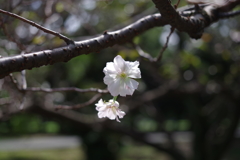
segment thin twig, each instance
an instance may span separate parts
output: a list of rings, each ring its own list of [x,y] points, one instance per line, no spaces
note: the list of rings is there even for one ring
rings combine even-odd
[[[11,81],[14,85],[17,90],[21,91],[21,89],[19,88],[17,80],[14,78],[12,74],[9,74],[10,79]]]
[[[38,92],[44,92],[48,93],[57,92],[78,92],[82,93],[87,92],[93,92],[104,93],[108,93],[108,90],[103,90],[95,88],[83,89],[78,88],[74,87],[58,88],[42,88],[36,87],[32,87],[30,88],[26,88],[25,91]]]
[[[24,71],[21,71],[22,79],[22,88],[24,91],[27,87],[26,74],[26,70],[22,70]]]
[[[177,4],[174,5],[174,8],[177,9],[179,4],[181,0],[178,0]]]
[[[22,101],[19,107],[20,110],[23,110],[24,108],[24,107],[26,100],[26,94],[24,94]]]
[[[240,15],[240,10],[236,11],[230,12],[224,12],[218,13],[219,18],[223,19],[224,18],[228,18],[233,17],[239,15]]]
[[[48,33],[56,36],[60,38],[61,39],[62,39],[68,44],[74,44],[74,41],[59,33],[52,30],[46,28],[32,21],[18,15],[4,10],[0,9],[0,13],[6,14],[7,15],[18,19],[31,25],[45,32],[46,33]]]
[[[163,52],[165,51],[168,46],[169,40],[171,35],[175,29],[173,28],[171,28],[171,31],[167,37],[167,38],[166,42],[164,46],[161,50],[158,57],[154,58],[149,54],[143,51],[140,46],[133,43],[133,42],[131,43],[137,51],[140,56],[147,59],[151,62],[156,62],[161,60]]]
[[[158,57],[157,57],[154,59],[156,62],[161,60],[162,58],[163,52],[167,49],[170,37],[174,31],[176,29],[172,27],[171,26],[171,30],[168,36],[167,37],[165,45],[164,45],[159,54]]]
[[[4,33],[8,39],[10,41],[14,42],[18,47],[21,51],[27,50],[26,49],[26,47],[17,41],[15,38],[11,37],[7,30],[4,22],[2,16],[0,16],[0,25]]]
[[[27,87],[26,74],[26,70],[22,70],[21,72],[22,80],[22,88],[24,91]],[[24,55],[24,52],[22,52],[21,55]]]
[[[132,45],[136,50],[140,56],[147,59],[151,62],[155,61],[154,60],[154,58],[149,54],[143,51],[140,46],[135,44],[136,43],[131,42],[133,43],[131,43]]]
[[[102,95],[103,94],[97,94],[94,96],[88,101],[81,104],[79,104],[72,106],[62,105],[58,105],[54,108],[58,110],[59,109],[68,109],[66,110],[71,109],[77,109],[90,105],[100,98]]]
[[[26,70],[22,70],[24,71],[21,71],[22,79],[22,90],[25,90],[27,87],[26,74]],[[24,108],[25,103],[26,99],[26,92],[23,93],[23,98],[21,103],[19,107],[20,110],[23,110]],[[24,54],[22,51],[22,56]]]
[[[25,70],[21,71],[22,75],[22,84],[21,88],[18,84],[17,79],[16,81],[12,74],[9,75],[10,79],[14,85],[17,90],[23,93],[23,97],[21,103],[19,107],[19,110],[23,110],[24,108],[24,107],[26,100],[26,94],[25,90],[27,86],[26,78],[25,75],[26,71]]]

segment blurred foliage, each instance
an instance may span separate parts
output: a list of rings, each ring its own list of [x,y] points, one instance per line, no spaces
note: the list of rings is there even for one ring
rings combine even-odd
[[[234,95],[240,95],[240,45],[240,17],[235,17],[230,19],[222,20],[210,26],[199,40],[192,40],[184,33],[177,31],[171,36],[167,49],[164,53],[161,62],[157,64],[151,64],[146,60],[139,57],[137,51],[129,44],[113,46],[97,53],[92,53],[88,55],[82,55],[73,59],[66,63],[61,63],[27,70],[27,82],[29,87],[42,87],[46,88],[69,87],[89,88],[93,87],[102,89],[107,88],[103,82],[103,69],[107,62],[111,61],[118,53],[127,60],[134,61],[139,59],[142,76],[139,88],[133,95],[139,96],[160,86],[170,86],[169,91],[164,95],[154,100],[128,112],[122,121],[122,125],[143,133],[165,131],[169,132],[180,131],[194,131],[195,122],[192,116],[199,115],[210,127],[212,123],[220,123],[219,130],[225,130],[231,122],[231,107],[235,106],[231,100],[222,90],[227,90]],[[62,34],[68,36],[74,40],[84,40],[104,32],[118,29],[139,19],[138,15],[143,16],[156,13],[156,9],[151,1],[145,0],[71,0],[61,1],[51,0],[47,1],[35,0],[0,0],[1,8],[17,14]],[[18,136],[41,133],[54,134],[77,134],[83,138],[84,143],[89,160],[107,154],[112,160],[118,156],[122,159],[138,159],[139,150],[146,150],[144,159],[156,159],[148,149],[133,149],[122,142],[121,135],[106,131],[99,130],[94,127],[90,130],[81,129],[74,125],[51,117],[44,117],[27,113],[21,113],[0,121],[0,134],[6,136]],[[0,15],[6,29],[0,31],[0,52],[1,56],[19,55],[22,51],[26,53],[48,49],[53,49],[65,45],[63,41],[51,35],[44,33],[29,25],[5,15]],[[147,53],[154,57],[158,55],[165,42],[170,30],[170,25],[159,28],[154,28],[134,38],[134,42],[138,45]],[[63,93],[30,93],[45,102],[48,97],[52,98],[50,103],[74,105],[88,100],[95,94],[89,93],[82,94],[71,92]],[[89,107],[81,108],[78,112],[96,117],[95,105],[90,105]],[[0,92],[0,99],[12,96],[11,90],[7,90],[3,88]],[[21,73],[12,74],[21,85]],[[121,157],[121,149],[131,158]],[[193,90],[199,86],[201,91],[191,92],[187,90]],[[181,1],[180,6],[186,5],[186,1]],[[125,102],[125,98],[119,98],[120,102]],[[55,155],[60,155],[62,151],[56,151]],[[116,146],[115,150],[108,145]],[[172,0],[173,5],[178,0]],[[109,94],[102,97],[109,98]],[[123,108],[129,110],[130,106]],[[23,51],[21,45],[25,47]]]
[[[4,152],[0,152],[0,159],[7,160],[59,160],[67,160],[65,159],[74,160],[83,160],[86,158],[82,149],[83,148],[70,148],[68,149],[61,149],[37,150],[32,150],[31,152],[27,151],[22,151]],[[119,151],[119,156],[118,160],[123,160],[142,159],[149,160],[159,158],[163,159],[167,158],[167,155],[160,153],[156,150],[150,147],[141,145],[139,144],[131,143]],[[113,143],[112,146],[113,148]]]
[[[22,151],[4,152],[0,152],[0,159],[5,160],[44,160],[64,160],[68,159],[73,160],[78,160],[86,158],[84,157],[84,153],[79,149],[81,148],[70,148],[68,149],[58,149],[38,150],[34,150],[30,152],[28,151]]]
[[[0,125],[1,131],[0,129],[0,134],[7,136],[12,136],[21,135],[43,133],[58,133],[60,129],[59,130],[60,125],[57,122],[44,119],[38,115],[35,115],[23,113],[15,116],[12,116],[9,120],[1,122]]]

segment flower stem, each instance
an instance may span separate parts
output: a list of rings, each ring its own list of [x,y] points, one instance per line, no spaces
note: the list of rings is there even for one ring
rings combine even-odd
[[[116,101],[118,96],[114,96],[113,98],[114,102]]]

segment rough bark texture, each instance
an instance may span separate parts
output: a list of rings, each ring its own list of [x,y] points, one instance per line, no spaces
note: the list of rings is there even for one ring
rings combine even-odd
[[[46,65],[50,65],[59,62],[66,62],[71,59],[77,56],[84,54],[88,54],[92,52],[98,52],[103,49],[112,46],[116,44],[121,44],[129,42],[136,36],[151,28],[156,27],[163,26],[169,24],[174,28],[178,29],[179,31],[188,33],[190,37],[197,39],[200,38],[206,27],[220,19],[220,16],[223,10],[225,15],[223,18],[229,17],[225,12],[230,11],[236,6],[240,4],[240,0],[233,1],[228,3],[224,6],[217,8],[214,6],[201,7],[196,10],[194,15],[190,16],[184,16],[174,8],[171,4],[169,0],[152,0],[161,14],[156,14],[147,16],[128,26],[122,29],[112,32],[104,32],[103,35],[99,36],[95,38],[83,41],[73,42],[76,44],[70,44],[65,47],[53,49],[54,50],[47,50],[9,57],[4,57],[0,58],[0,79],[8,75],[13,72],[21,71],[27,69],[31,69],[36,67],[40,67]]]
[[[153,27],[166,25],[167,23],[159,14],[155,14],[143,18],[136,22],[124,28],[114,32],[104,32],[103,35],[97,37],[89,40],[75,42],[75,44],[69,44],[68,46],[51,50],[47,50],[19,55],[11,57],[4,57],[0,58],[0,78],[2,78],[13,72],[21,71],[25,69],[31,69],[35,67],[40,67],[46,65],[50,65],[59,62],[66,62],[75,57],[84,54],[88,54],[92,52],[98,52],[103,49],[114,45],[129,42],[136,36]]]

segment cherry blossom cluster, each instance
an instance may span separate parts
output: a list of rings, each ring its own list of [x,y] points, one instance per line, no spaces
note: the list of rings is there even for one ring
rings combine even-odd
[[[105,72],[104,83],[108,86],[108,90],[113,97],[113,99],[112,99],[107,102],[106,102],[101,99],[100,99],[96,105],[96,109],[98,112],[98,117],[100,118],[104,118],[106,117],[112,120],[116,119],[120,123],[119,118],[123,118],[125,114],[126,113],[119,108],[119,104],[116,100],[118,95],[125,97],[127,95],[132,95],[134,92],[138,87],[139,83],[135,80],[133,79],[137,79],[141,78],[141,73],[139,67],[138,69],[139,63],[140,62],[136,61],[132,62],[126,61],[120,56],[119,55],[114,58],[113,62],[108,62],[103,70],[104,74]]]

